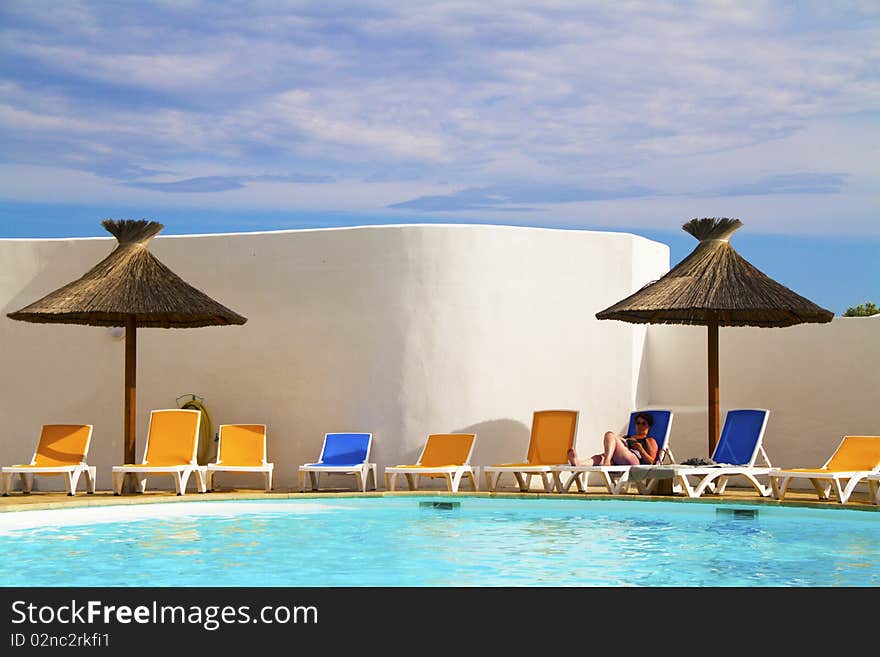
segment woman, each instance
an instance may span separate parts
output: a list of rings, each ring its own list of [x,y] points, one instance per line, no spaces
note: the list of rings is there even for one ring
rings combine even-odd
[[[604,452],[591,457],[590,465],[649,465],[654,463],[658,452],[657,440],[647,435],[653,423],[653,416],[648,413],[637,413],[634,421],[636,434],[620,436],[612,432],[606,432],[604,436]],[[574,450],[570,449],[568,453],[569,461],[572,465],[584,465],[577,457]]]

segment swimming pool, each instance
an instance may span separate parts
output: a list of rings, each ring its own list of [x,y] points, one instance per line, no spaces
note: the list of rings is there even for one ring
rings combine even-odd
[[[313,498],[294,500],[212,501],[74,508],[63,510],[0,513],[0,583],[6,586],[536,586],[880,586],[880,514],[850,510],[630,500],[522,499],[457,496],[387,496],[359,498]]]

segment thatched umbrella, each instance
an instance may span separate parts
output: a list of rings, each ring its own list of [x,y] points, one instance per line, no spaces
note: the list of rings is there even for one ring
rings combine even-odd
[[[708,372],[709,454],[713,452],[719,436],[718,326],[785,327],[803,323],[826,323],[831,321],[833,314],[771,279],[740,256],[729,243],[730,236],[743,224],[737,219],[721,218],[703,218],[690,220],[681,227],[700,241],[694,251],[658,280],[647,285],[632,295],[596,314],[597,319],[614,319],[635,323],[704,325],[708,327]]]
[[[247,320],[209,297],[184,281],[148,251],[148,241],[164,228],[161,223],[143,220],[105,220],[101,224],[118,239],[118,245],[112,253],[81,277],[23,308],[7,315],[12,319],[38,323],[60,323],[125,328],[124,439],[124,463],[135,463],[136,389],[136,327],[189,328],[217,325],[244,324]]]

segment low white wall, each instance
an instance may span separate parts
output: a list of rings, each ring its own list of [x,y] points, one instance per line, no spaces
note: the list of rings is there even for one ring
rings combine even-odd
[[[771,411],[763,444],[773,465],[784,467],[817,467],[823,465],[845,435],[880,435],[880,322],[870,318],[835,317],[831,323],[803,325],[779,329],[753,328],[721,328],[719,332],[720,405],[722,425],[725,411],[736,408],[765,408]],[[642,404],[671,408],[676,412],[671,437],[675,457],[680,461],[692,456],[708,456],[707,419],[707,328],[657,324],[648,329]]]
[[[572,408],[581,410],[578,451],[597,451],[604,430],[620,428],[639,398],[652,399],[643,372],[646,327],[596,320],[594,314],[669,270],[667,246],[628,234],[488,226],[414,225],[154,238],[150,251],[185,280],[249,319],[244,326],[180,330],[142,329],[138,331],[138,459],[142,454],[150,409],[175,407],[175,398],[192,392],[204,398],[215,429],[221,423],[266,423],[277,487],[295,486],[297,465],[317,458],[324,432],[353,430],[374,432],[374,459],[381,470],[387,465],[414,461],[428,433],[466,431],[479,434],[472,462],[482,464],[523,459],[534,409]],[[85,273],[114,248],[114,238],[60,240],[0,240],[0,338],[3,366],[0,376],[0,463],[28,462],[43,423],[93,423],[95,430],[89,462],[98,468],[98,488],[110,488],[110,468],[122,460],[123,341],[104,328],[22,323],[5,316]],[[217,483],[260,486],[259,478],[220,474]],[[170,477],[155,477],[149,486],[171,488]],[[61,488],[50,480],[39,484],[44,489]]]

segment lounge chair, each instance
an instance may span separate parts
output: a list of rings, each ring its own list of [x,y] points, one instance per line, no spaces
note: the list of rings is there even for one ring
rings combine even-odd
[[[261,473],[264,477],[265,491],[271,491],[274,464],[267,461],[266,434],[266,424],[249,425],[245,424],[225,424],[219,426],[217,458],[215,462],[206,465],[206,489],[212,491],[214,487],[214,477],[217,472],[236,472]]]
[[[137,464],[126,464],[112,467],[112,482],[115,495],[121,495],[125,474],[133,474],[137,476],[141,493],[145,492],[147,475],[158,474],[165,474],[173,476],[177,495],[184,495],[189,478],[196,473],[198,490],[202,493],[206,492],[206,466],[199,465],[197,461],[197,452],[201,414],[200,410],[180,409],[165,409],[151,411],[148,434],[142,462]]]
[[[711,457],[713,465],[689,465],[681,464],[646,466],[633,466],[641,470],[647,470],[648,474],[639,484],[640,492],[650,492],[660,478],[669,477],[673,479],[673,493],[679,494],[683,492],[690,498],[700,497],[707,490],[719,495],[723,493],[730,478],[736,476],[744,477],[761,496],[770,496],[770,487],[762,484],[756,477],[768,475],[772,467],[763,446],[763,440],[769,416],[769,409],[737,409],[728,411],[720,437]],[[625,492],[633,478],[631,473],[630,479],[619,482],[616,493]],[[763,465],[755,465],[760,456]],[[650,477],[652,470],[656,476]]]
[[[529,491],[532,476],[537,476],[541,478],[545,492],[551,492],[556,488],[552,472],[555,467],[568,464],[568,451],[572,448],[577,430],[578,410],[544,410],[534,412],[529,444],[525,463],[508,463],[485,466],[483,470],[489,490],[494,492],[502,475],[508,472],[514,476],[520,491]]]
[[[792,479],[809,479],[820,499],[829,499],[832,495],[841,503],[846,503],[850,498],[856,486],[863,481],[869,485],[869,494],[873,503],[880,503],[878,496],[877,483],[880,478],[880,436],[845,436],[833,454],[821,468],[803,468],[789,469],[775,468],[769,473],[773,495],[777,499],[783,500]]]
[[[370,474],[372,477],[372,488],[376,490],[377,466],[369,461],[372,441],[372,433],[360,433],[344,432],[325,434],[322,448],[318,461],[299,466],[299,488],[302,493],[305,489],[305,475],[309,475],[311,488],[317,491],[319,487],[319,478],[321,473],[351,474],[356,476],[358,488],[366,492]]]
[[[43,425],[39,441],[30,463],[2,467],[2,487],[4,496],[9,495],[15,475],[20,475],[23,493],[30,493],[34,474],[48,476],[65,475],[67,479],[67,491],[70,496],[74,496],[80,475],[86,475],[86,491],[91,494],[95,492],[96,467],[87,465],[86,461],[94,425]]]
[[[579,492],[585,492],[592,474],[598,476],[608,492],[614,494],[625,490],[625,484],[628,479],[631,465],[569,465],[553,466],[552,471],[557,491],[567,493],[575,483]],[[647,410],[635,411],[630,414],[627,435],[636,435],[635,418],[639,413],[648,413],[653,417],[653,423],[648,433],[657,442],[658,451],[653,464],[674,463],[674,459],[669,442],[669,438],[673,417],[673,411],[665,410]],[[561,473],[569,473],[569,477],[563,485]]]
[[[477,483],[470,461],[475,441],[476,434],[432,434],[428,437],[416,464],[391,466],[385,468],[386,489],[394,492],[396,479],[399,474],[404,474],[410,491],[419,488],[421,477],[444,478],[449,492],[458,492],[461,480],[468,477],[476,491]]]

